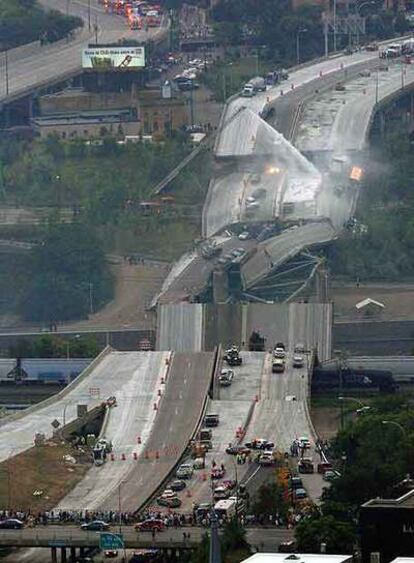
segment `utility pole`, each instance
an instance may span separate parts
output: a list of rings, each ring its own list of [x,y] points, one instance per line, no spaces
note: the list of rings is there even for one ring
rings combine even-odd
[[[324,44],[325,58],[327,58],[329,54],[328,32],[328,24],[327,19],[325,19],[324,24]]]
[[[91,0],[88,0],[88,30],[91,31]]]
[[[333,3],[333,50],[335,54],[337,49],[336,32],[336,25],[337,5],[337,0],[334,0]]]
[[[6,96],[10,95],[9,94],[9,81],[8,62],[8,50],[6,49],[4,53],[5,53],[5,70],[6,88]]]
[[[377,66],[376,75],[376,81],[375,98],[375,102],[377,106],[379,99],[379,69]]]
[[[194,91],[195,90],[191,89],[190,94],[190,112],[191,126],[194,126]]]
[[[89,300],[90,310],[90,314],[93,314],[94,311],[93,306],[93,283],[91,282],[89,282]]]
[[[97,46],[98,42],[98,17],[99,16],[95,15],[95,22],[94,26],[95,36],[95,43]]]

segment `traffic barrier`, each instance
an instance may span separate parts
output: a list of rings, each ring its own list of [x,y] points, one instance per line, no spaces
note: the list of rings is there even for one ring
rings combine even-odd
[[[162,395],[161,389],[159,389],[158,392],[158,396],[161,397]]]
[[[258,402],[259,400],[259,399],[258,395],[255,395],[255,402]]]
[[[159,410],[158,409],[157,403],[154,403],[153,406],[153,410],[155,411]]]
[[[164,377],[161,377],[161,384],[164,385],[165,384],[165,380]]]
[[[141,438],[139,435],[137,438],[137,444],[141,444]]]
[[[186,495],[189,499],[192,495],[192,494],[190,490],[188,489],[187,490]]]
[[[112,461],[116,460],[115,459],[115,456],[112,452],[110,455],[111,462]]]
[[[145,451],[144,455],[144,459],[149,459],[149,455],[147,451]]]
[[[126,457],[124,453],[122,453],[121,456],[121,460],[124,461],[126,460]]]
[[[291,90],[294,90],[295,87],[293,83],[291,85]]]
[[[159,457],[159,451],[156,451],[155,454],[155,458],[158,459],[159,459],[160,455]]]
[[[136,460],[138,459],[138,455],[137,452],[133,452],[133,459]]]
[[[280,96],[283,96],[284,94],[283,90],[280,90]]]

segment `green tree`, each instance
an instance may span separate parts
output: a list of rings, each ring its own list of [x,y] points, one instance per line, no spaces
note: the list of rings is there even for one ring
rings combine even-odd
[[[257,516],[263,515],[274,515],[278,512],[280,516],[285,516],[287,511],[288,506],[283,496],[283,489],[275,483],[266,483],[260,486],[255,497],[252,508],[252,512]]]
[[[27,320],[47,322],[60,321],[76,318],[86,318],[91,309],[96,310],[112,296],[112,279],[99,241],[90,228],[80,223],[50,225],[41,244],[32,251],[31,268],[31,277],[28,287],[21,304],[22,313]]]
[[[330,516],[316,516],[306,519],[299,523],[295,530],[295,536],[297,543],[297,548],[299,552],[310,553],[319,553],[321,550],[321,544],[326,544],[326,553],[353,553],[355,541],[356,541],[355,527],[348,522],[341,521],[329,515]]]

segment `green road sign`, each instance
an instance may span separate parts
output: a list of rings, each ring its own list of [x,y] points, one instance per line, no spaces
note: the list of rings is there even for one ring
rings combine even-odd
[[[100,550],[109,550],[124,549],[124,543],[122,534],[116,534],[105,532],[100,532]]]

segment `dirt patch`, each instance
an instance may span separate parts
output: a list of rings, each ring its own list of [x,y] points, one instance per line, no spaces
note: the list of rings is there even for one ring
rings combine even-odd
[[[0,510],[9,509],[36,512],[52,509],[82,479],[91,465],[90,455],[86,453],[81,453],[68,445],[48,442],[44,445],[35,447],[5,461],[0,464]],[[66,454],[76,459],[76,464],[63,461]],[[42,491],[42,494],[34,494],[36,491]]]
[[[311,418],[316,431],[319,437],[324,440],[328,440],[334,437],[339,430],[340,424],[340,411],[338,408],[328,407],[311,407]]]
[[[153,329],[155,325],[155,317],[153,313],[147,310],[155,294],[159,292],[169,267],[167,263],[157,262],[144,262],[144,264],[132,265],[120,259],[113,262],[112,266],[116,281],[115,294],[114,299],[98,312],[90,316],[88,320],[61,325],[66,329],[75,330],[86,328],[97,328],[101,327],[120,328],[128,328]]]
[[[331,290],[331,298],[335,304],[335,321],[346,320],[381,320],[405,320],[414,318],[414,284],[360,284],[359,287],[347,285],[341,286],[335,284]],[[355,304],[367,298],[370,298],[380,302],[385,306],[379,317],[368,317],[356,313]]]

